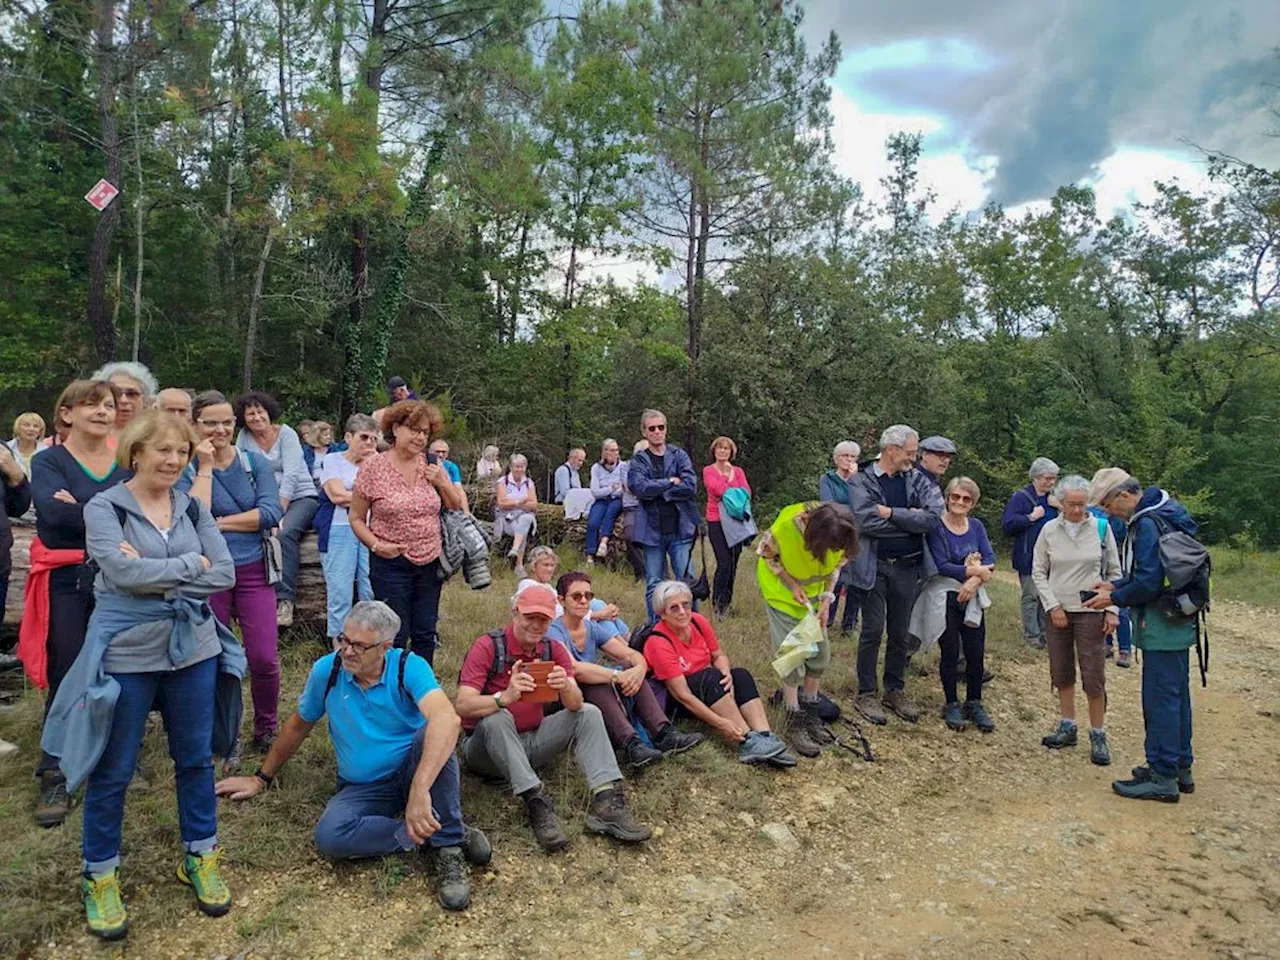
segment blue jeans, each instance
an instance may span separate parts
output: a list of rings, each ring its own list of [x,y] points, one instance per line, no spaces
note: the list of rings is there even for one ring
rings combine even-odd
[[[332,639],[339,636],[353,603],[353,585],[359,600],[373,600],[373,593],[369,572],[369,550],[355,537],[350,525],[331,525],[327,552],[320,556],[326,583],[327,613],[327,636]]]
[[[1118,645],[1120,652],[1125,653],[1132,651],[1132,624],[1128,608],[1119,608],[1118,627],[1115,633],[1106,637],[1106,645],[1109,650],[1115,641]]]
[[[585,550],[587,556],[594,556],[598,547],[601,536],[612,537],[616,521],[622,510],[622,498],[595,499],[588,516]]]
[[[1153,771],[1165,776],[1174,776],[1180,768],[1190,768],[1193,762],[1192,745],[1192,715],[1189,680],[1189,649],[1174,651],[1144,651],[1142,679],[1142,703],[1146,735],[1145,752],[1148,764]]]
[[[644,559],[646,579],[645,597],[650,623],[656,622],[658,618],[652,607],[652,595],[657,584],[663,580],[669,559],[671,575],[677,579],[691,574],[690,563],[692,544],[692,539],[680,539],[677,534],[662,534],[660,545],[654,546],[644,545]]]
[[[437,628],[438,613],[442,584],[439,574],[439,560],[422,565],[416,564],[403,556],[387,559],[372,555],[370,561],[370,578],[375,597],[387,603],[401,619],[401,625],[396,637],[395,646],[409,649],[423,657],[431,664],[438,641]]]
[[[126,789],[134,774],[149,712],[156,703],[163,718],[175,771],[180,834],[184,850],[195,853],[211,849],[217,844],[216,802],[212,762],[212,735],[218,658],[214,657],[180,670],[148,673],[117,673],[110,675],[120,684],[120,695],[114,710],[110,735],[102,756],[88,780],[85,793],[82,845],[84,872],[99,873],[118,867]]]
[[[399,769],[389,777],[369,783],[360,784],[339,782],[338,791],[329,801],[314,830],[315,843],[322,856],[334,859],[366,858],[415,849],[406,831],[403,817],[414,774],[421,759],[426,729],[424,725],[415,735],[412,749]],[[465,831],[461,810],[459,768],[456,754],[451,754],[430,789],[433,814],[441,826],[425,843],[435,848],[461,845]]]

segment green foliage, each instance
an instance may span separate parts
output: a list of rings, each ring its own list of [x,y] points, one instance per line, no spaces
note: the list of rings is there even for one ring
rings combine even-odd
[[[121,218],[104,262],[123,356],[139,321],[141,356],[166,384],[234,390],[247,380],[277,393],[288,415],[336,418],[345,408],[380,406],[386,375],[396,372],[443,403],[457,456],[466,461],[487,441],[528,454],[539,478],[574,444],[593,449],[607,435],[629,448],[642,407],[666,409],[675,437],[702,463],[710,437],[731,434],[765,510],[811,494],[837,440],[856,439],[870,455],[882,427],[900,421],[952,437],[962,450],[956,467],[983,484],[982,511],[994,516],[1037,454],[1084,474],[1111,463],[1173,489],[1194,508],[1209,537],[1260,547],[1280,546],[1280,515],[1268,493],[1280,463],[1280,174],[1224,157],[1210,158],[1211,189],[1159,183],[1155,201],[1104,224],[1088,187],[1064,186],[1046,206],[1015,217],[995,205],[973,216],[941,210],[918,176],[923,139],[907,133],[889,138],[882,203],[832,172],[828,81],[840,54],[834,38],[810,50],[794,0],[708,0],[702,4],[584,1],[573,18],[543,19],[534,0],[354,5],[346,0],[239,0],[232,6],[118,3],[110,105],[120,136]],[[96,215],[80,197],[103,174],[102,66],[93,56],[91,7],[48,0],[4,16],[0,55],[0,423],[24,409],[45,410],[65,381],[96,367],[94,334],[84,319]],[[623,282],[645,268],[659,272],[656,283]]]

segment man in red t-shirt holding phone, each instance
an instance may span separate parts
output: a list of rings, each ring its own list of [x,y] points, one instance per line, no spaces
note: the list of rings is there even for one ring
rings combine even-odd
[[[548,853],[568,846],[550,798],[535,771],[573,744],[575,760],[592,793],[585,828],[630,844],[650,839],[651,829],[634,819],[621,788],[622,776],[599,709],[585,701],[573,677],[571,656],[561,643],[545,637],[556,612],[556,595],[546,584],[528,584],[513,599],[513,617],[504,629],[477,638],[468,652],[461,667],[455,705],[467,735],[461,753],[464,764],[478,774],[506,779],[513,793],[524,801],[529,821],[540,844]],[[543,681],[563,710],[547,714],[540,684],[526,667],[541,660],[554,663]]]

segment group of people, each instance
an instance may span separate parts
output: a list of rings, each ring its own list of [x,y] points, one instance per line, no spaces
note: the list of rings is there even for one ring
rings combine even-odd
[[[904,688],[909,659],[922,645],[938,643],[947,727],[995,730],[983,703],[987,591],[997,560],[976,508],[979,485],[964,475],[941,481],[957,453],[954,443],[898,424],[882,431],[877,457],[860,464],[856,442],[837,443],[817,500],[788,506],[761,532],[754,527],[749,485],[732,438],[716,437],[701,475],[707,506],[699,512],[699,478],[688,452],[669,441],[663,412],[646,409],[630,460],[608,439],[591,471],[587,563],[560,576],[554,550],[527,545],[535,526],[520,521],[537,501],[523,456],[513,455],[505,472],[487,450],[476,472],[496,484],[496,530],[511,535],[520,576],[508,620],[470,644],[451,699],[432,670],[441,592],[442,510],[467,510],[466,494],[441,438],[440,412],[396,384],[387,408],[349,418],[340,444],[325,423],[294,432],[269,394],[160,391],[146,369],[126,363],[67,386],[54,407],[56,441],[27,459],[0,452],[7,517],[35,507],[37,523],[18,654],[35,681],[47,689],[36,821],[51,827],[66,818],[69,792],[85,784],[82,893],[89,928],[104,939],[124,936],[129,923],[118,881],[123,810],[151,710],[161,712],[175,768],[182,852],[178,873],[206,915],[226,914],[232,897],[220,872],[216,797],[246,800],[268,788],[322,716],[335,746],[339,785],[315,828],[315,846],[328,858],[364,857],[416,850],[430,856],[442,906],[462,910],[470,902],[470,866],[489,862],[488,838],[464,820],[460,768],[502,783],[521,800],[534,837],[549,852],[569,843],[537,770],[569,749],[591,792],[585,828],[624,843],[643,843],[653,832],[631,812],[622,775],[700,746],[704,728],[732,744],[741,763],[786,769],[821,752],[841,708],[821,689],[842,593],[847,634],[861,614],[855,707],[872,723],[920,717]],[[1129,610],[1134,643],[1146,652],[1142,682],[1148,764],[1113,786],[1120,795],[1169,801],[1193,789],[1187,624],[1159,604],[1164,582],[1159,536],[1171,527],[1194,535],[1195,525],[1175,499],[1116,468],[1065,478],[1043,457],[1032,464],[1030,486],[1011,497],[1002,525],[1015,539],[1028,643],[1046,646],[1063,716],[1045,746],[1074,746],[1075,661],[1089,702],[1092,759],[1107,764],[1103,639]],[[299,535],[314,525],[322,530],[331,651],[314,663],[293,715],[278,727],[278,628],[295,596]],[[730,661],[714,625],[730,611],[739,553],[753,540],[784,720],[775,733],[756,676]],[[648,621],[633,630],[594,588],[591,568],[620,517],[642,564]],[[690,552],[704,521],[717,558],[710,618],[696,610]],[[240,775],[241,679],[247,672],[253,711],[251,749],[262,758],[252,775]],[[563,491],[570,496],[585,455],[576,449],[565,463]],[[1114,523],[1127,530],[1122,560]]]

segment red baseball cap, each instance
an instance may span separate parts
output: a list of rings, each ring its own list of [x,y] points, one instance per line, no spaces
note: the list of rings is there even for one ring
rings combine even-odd
[[[527,585],[517,593],[515,600],[515,608],[517,612],[527,615],[540,615],[554,620],[556,614],[556,605],[557,599],[552,588],[544,584],[538,583],[533,583]]]

